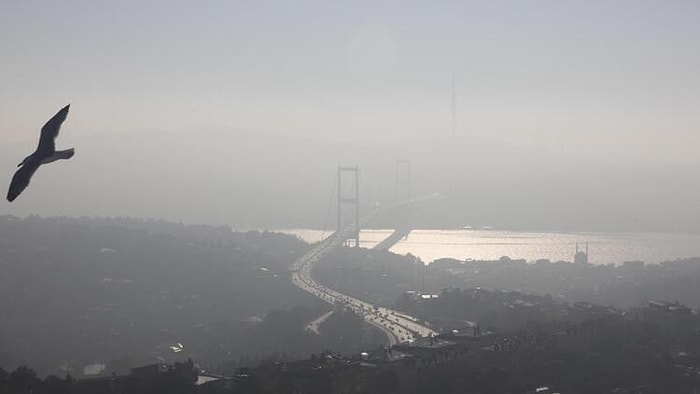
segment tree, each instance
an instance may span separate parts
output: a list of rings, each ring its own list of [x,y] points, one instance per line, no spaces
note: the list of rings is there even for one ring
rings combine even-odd
[[[39,387],[41,382],[37,377],[34,371],[24,366],[20,366],[9,375],[7,388],[9,393],[17,394],[32,393],[36,391]]]

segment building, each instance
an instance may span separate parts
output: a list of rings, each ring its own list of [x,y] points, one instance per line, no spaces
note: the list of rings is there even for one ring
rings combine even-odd
[[[574,263],[577,264],[588,264],[588,242],[586,242],[585,252],[579,250],[579,247],[577,242],[576,245],[576,249],[574,257]]]

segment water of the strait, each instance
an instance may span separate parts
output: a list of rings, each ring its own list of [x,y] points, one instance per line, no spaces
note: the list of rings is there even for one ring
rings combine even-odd
[[[529,262],[544,259],[555,261],[572,261],[577,242],[580,250],[584,250],[587,242],[589,250],[589,262],[595,264],[620,264],[626,261],[641,261],[652,263],[700,256],[700,234],[646,233],[599,233],[587,232],[575,233],[533,232],[467,229],[449,230],[419,230],[412,230],[408,237],[395,244],[389,251],[402,255],[409,253],[428,263],[436,259],[448,257],[463,260],[496,260],[505,255],[513,259],[524,259]],[[362,247],[372,247],[391,234],[392,230],[362,230],[360,237]],[[308,242],[316,242],[333,233],[329,231],[302,229],[279,230],[278,231],[295,235]]]

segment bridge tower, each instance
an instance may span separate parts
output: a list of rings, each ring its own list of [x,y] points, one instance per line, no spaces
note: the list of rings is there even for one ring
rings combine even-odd
[[[337,175],[338,179],[337,230],[337,234],[339,234],[343,226],[342,219],[342,213],[344,204],[348,204],[354,207],[354,230],[347,241],[354,241],[354,246],[359,248],[360,240],[359,199],[359,169],[357,166],[353,167],[347,167],[339,166]],[[348,177],[342,175],[349,174],[349,179],[352,184],[349,191],[343,189],[344,177],[347,181]]]
[[[406,201],[411,199],[411,163],[409,160],[401,159],[396,161],[396,202]]]

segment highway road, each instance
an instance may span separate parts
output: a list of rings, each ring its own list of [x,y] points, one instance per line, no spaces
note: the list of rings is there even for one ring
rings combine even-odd
[[[319,328],[322,323],[335,312],[331,310],[311,322],[306,326],[306,330],[309,331],[313,332],[316,334],[320,334]]]
[[[351,309],[368,323],[378,328],[388,336],[390,345],[402,342],[411,342],[417,338],[436,335],[436,332],[418,319],[398,311],[372,304],[344,294],[324,286],[313,280],[310,275],[311,268],[322,259],[328,252],[337,247],[341,247],[352,228],[348,227],[341,230],[340,234],[335,233],[318,244],[311,250],[292,264],[289,269],[291,273],[291,280],[295,285],[332,305],[342,304]],[[376,210],[362,218],[361,223],[368,221],[381,211]]]

